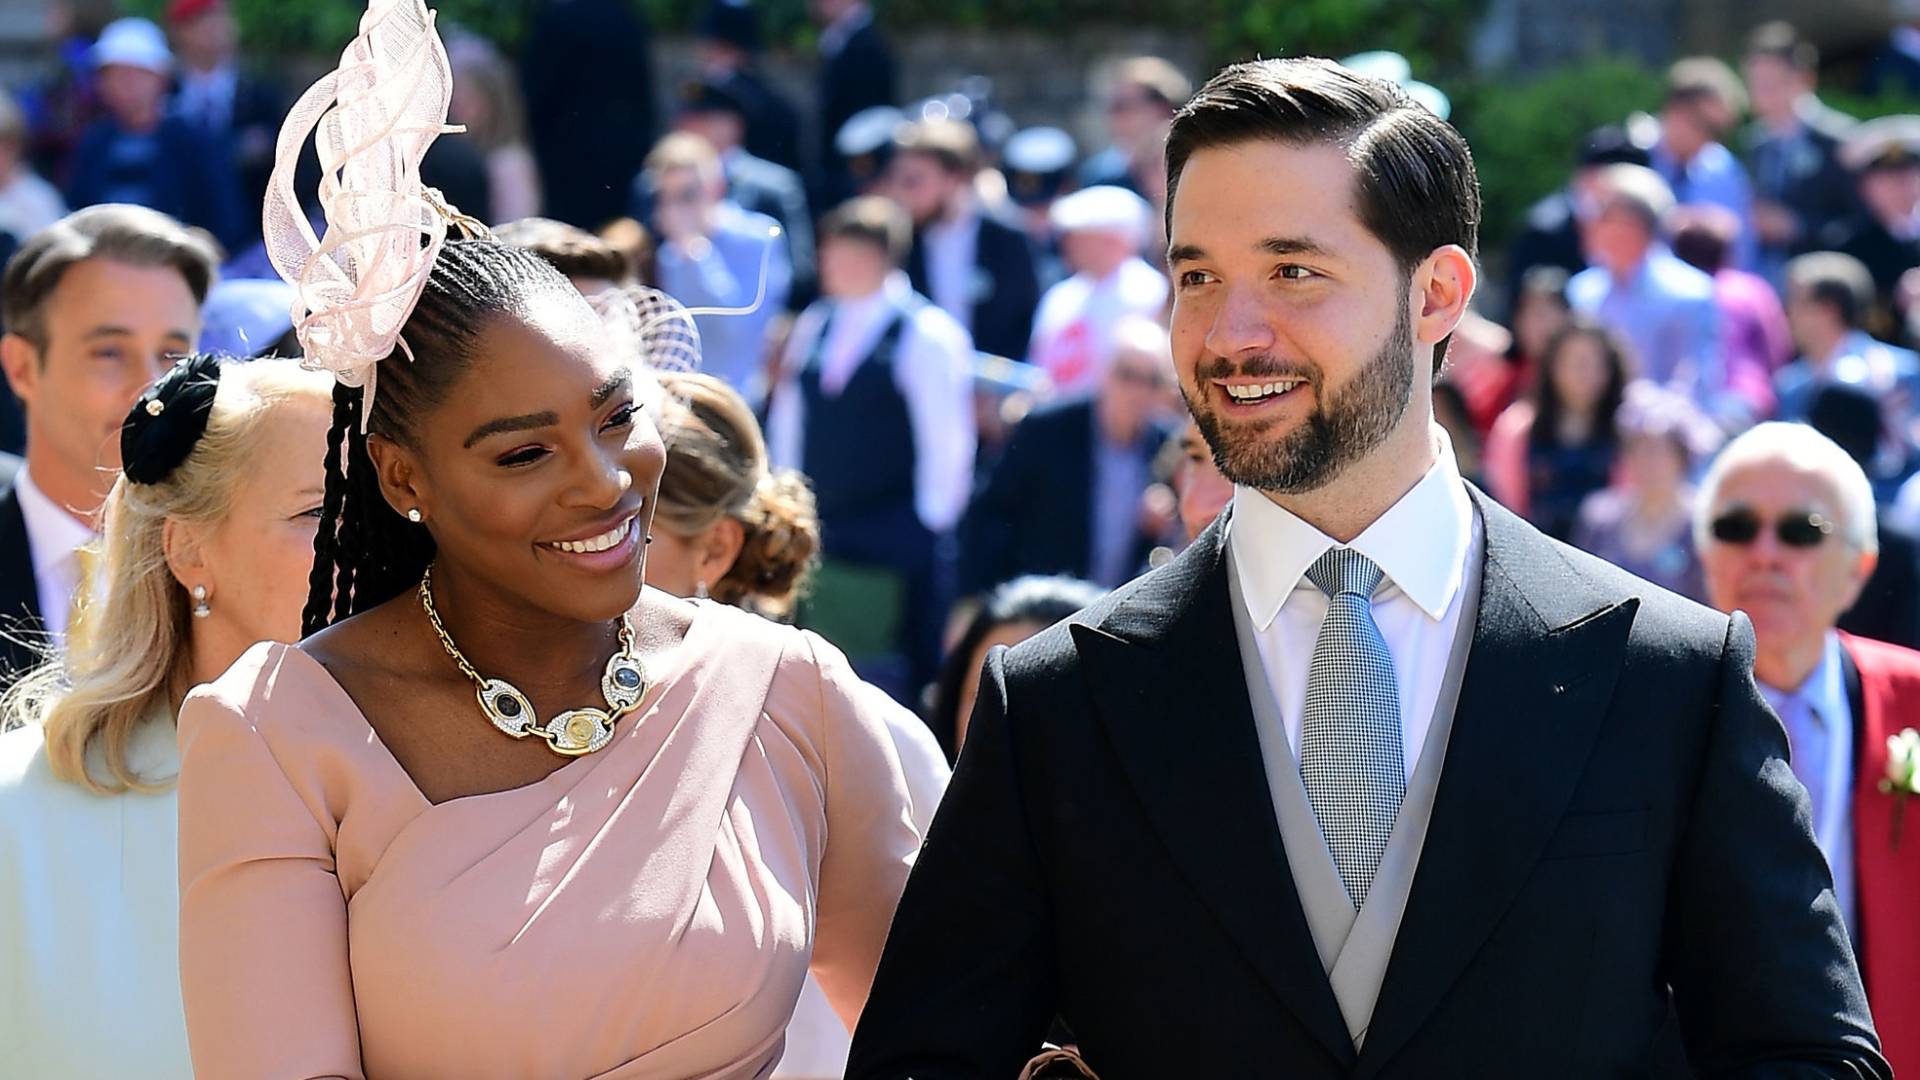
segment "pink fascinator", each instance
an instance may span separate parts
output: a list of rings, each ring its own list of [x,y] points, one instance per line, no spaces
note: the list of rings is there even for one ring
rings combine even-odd
[[[280,132],[263,218],[266,253],[277,272],[295,291],[290,313],[308,367],[330,371],[343,385],[364,387],[370,405],[378,363],[397,347],[412,358],[400,332],[417,303],[449,226],[484,233],[484,227],[447,206],[438,192],[423,185],[418,168],[429,146],[448,126],[452,79],[448,56],[435,28],[435,17],[421,0],[370,0],[356,36],[345,48],[338,68],[315,83],[294,104]],[[317,236],[294,191],[294,172],[308,137],[314,138],[321,168],[318,201],[325,233]],[[362,408],[363,426],[371,408]]]

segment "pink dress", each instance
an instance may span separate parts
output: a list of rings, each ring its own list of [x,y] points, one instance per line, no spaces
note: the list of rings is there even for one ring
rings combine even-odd
[[[199,1080],[310,1078],[757,1078],[770,1074],[809,965],[843,1017],[858,1015],[918,843],[902,769],[883,717],[898,705],[856,679],[842,656],[815,636],[701,602],[670,677],[655,686],[609,746],[524,787],[429,804],[323,666],[293,646],[258,644],[217,681],[193,692],[180,714],[181,971],[190,1047]]]

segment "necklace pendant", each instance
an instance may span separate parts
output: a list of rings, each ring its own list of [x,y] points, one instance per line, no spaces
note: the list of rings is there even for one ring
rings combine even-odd
[[[515,737],[524,737],[530,728],[539,726],[530,702],[512,685],[500,679],[489,679],[475,691],[483,711],[496,728]]]
[[[541,731],[555,752],[570,757],[592,753],[606,746],[613,737],[613,719],[604,711],[592,708],[581,708],[563,712],[546,723]]]
[[[609,659],[601,684],[602,693],[611,710],[617,713],[631,708],[639,702],[646,690],[645,669],[639,660],[623,649]]]

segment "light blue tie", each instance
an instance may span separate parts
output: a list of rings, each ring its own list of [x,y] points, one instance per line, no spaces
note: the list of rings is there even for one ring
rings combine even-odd
[[[1300,765],[1303,784],[1339,873],[1356,910],[1363,905],[1381,862],[1407,789],[1397,679],[1390,652],[1371,613],[1371,598],[1384,579],[1380,568],[1354,549],[1333,548],[1321,556],[1306,573],[1309,580],[1331,598],[1317,636],[1309,669],[1300,743]]]

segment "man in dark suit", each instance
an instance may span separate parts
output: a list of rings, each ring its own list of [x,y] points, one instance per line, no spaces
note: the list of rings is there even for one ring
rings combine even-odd
[[[226,0],[173,0],[166,6],[170,32],[180,62],[172,108],[199,129],[205,138],[222,146],[237,172],[244,227],[237,234],[250,241],[259,239],[259,215],[251,210],[262,205],[273,168],[277,135],[288,105],[283,89],[272,80],[242,69],[237,60],[237,27]]]
[[[106,205],[81,209],[35,235],[7,262],[0,292],[5,331],[0,337],[0,368],[26,416],[25,460],[8,458],[0,469],[0,687],[38,660],[42,649],[62,642],[75,592],[84,585],[97,512],[120,469],[118,431],[135,399],[181,354],[192,350],[202,328],[200,311],[215,273],[212,246],[178,222],[140,206]]]
[[[745,123],[742,143],[749,154],[792,171],[800,169],[799,144],[800,120],[798,110],[761,73],[756,62],[763,46],[757,15],[749,0],[709,0],[694,28],[695,51],[703,79],[726,89],[742,106]]]
[[[1809,250],[1826,228],[1858,211],[1858,203],[1852,178],[1839,159],[1839,147],[1854,123],[1852,119],[1824,105],[1816,95],[1818,49],[1782,21],[1756,27],[1749,39],[1743,65],[1754,117],[1749,137],[1749,163],[1754,183],[1754,226],[1761,242],[1759,271],[1775,279],[1788,257]]]
[[[1813,831],[1834,872],[1836,895],[1864,974],[1869,1002],[1888,1059],[1900,1076],[1920,1069],[1920,860],[1899,849],[1898,819],[1909,811],[1880,786],[1890,776],[1888,740],[1920,722],[1920,652],[1843,632],[1841,614],[1871,581],[1878,562],[1891,554],[1877,528],[1869,478],[1848,450],[1803,425],[1772,423],[1750,429],[1723,450],[1704,479],[1696,503],[1695,535],[1709,595],[1718,609],[1745,612],[1755,627],[1755,682],[1786,728],[1794,772],[1808,791]]]
[[[1314,59],[1239,64],[1219,74],[1177,117],[1168,146],[1174,361],[1184,394],[1236,495],[1230,511],[1176,561],[1013,650],[990,655],[966,748],[902,900],[851,1055],[850,1080],[1013,1075],[1059,1014],[1103,1080],[1171,1077],[1604,1077],[1645,1075],[1670,1003],[1694,1067],[1712,1077],[1889,1077],[1781,728],[1753,688],[1751,624],[1703,608],[1548,539],[1465,484],[1431,413],[1431,378],[1474,290],[1478,186],[1464,141],[1396,87]]]
[[[983,213],[973,187],[980,159],[978,139],[972,126],[959,120],[923,120],[899,128],[887,170],[886,192],[909,211],[916,229],[906,268],[916,291],[928,297],[969,329],[976,349],[1001,357],[1024,358],[1040,293],[1034,251],[1023,230]]]
[[[1023,574],[1068,574],[1111,588],[1136,576],[1163,531],[1142,504],[1153,477],[1153,461],[1174,434],[1164,416],[1171,394],[1172,375],[1165,330],[1147,320],[1135,319],[1115,328],[1115,349],[1095,394],[1037,410],[1023,419],[972,501],[961,527],[961,593],[974,596]]]
[[[657,136],[649,30],[640,6],[624,0],[544,0],[533,14],[520,70],[528,118],[548,216],[592,231],[627,212],[628,187]]]
[[[860,0],[809,0],[809,10],[822,28],[819,43],[822,62],[818,79],[816,128],[817,144],[814,206],[832,207],[856,193],[844,156],[836,144],[836,137],[847,120],[869,108],[897,104],[896,70],[891,48],[877,27],[870,6]]]

